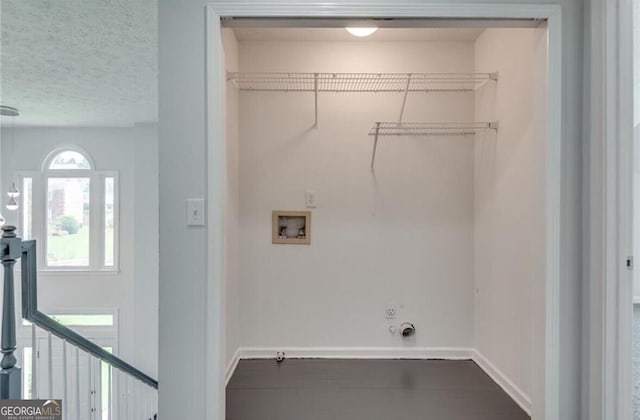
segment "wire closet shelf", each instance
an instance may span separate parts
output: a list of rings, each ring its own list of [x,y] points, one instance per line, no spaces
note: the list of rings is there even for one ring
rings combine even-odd
[[[289,72],[275,73],[253,73],[231,72],[226,75],[228,80],[233,82],[240,90],[251,91],[313,92],[443,92],[463,92],[474,91],[489,81],[497,81],[498,73],[293,73]]]
[[[498,121],[493,122],[376,122],[370,130],[368,134],[374,137],[373,147],[370,168],[373,172],[374,168],[377,148],[379,138],[383,136],[451,136],[472,135],[484,130],[498,130]]]
[[[498,126],[497,120],[493,122],[376,122],[371,128],[368,134],[371,136],[410,136],[451,135],[459,136],[460,135],[469,135],[474,134],[482,130],[492,129],[496,130]]]

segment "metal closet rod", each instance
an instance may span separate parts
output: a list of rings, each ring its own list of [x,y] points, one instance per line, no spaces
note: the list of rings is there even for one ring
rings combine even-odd
[[[477,132],[490,129],[496,131],[498,130],[498,121],[490,122],[375,122],[368,134],[374,137],[374,141],[370,168],[373,172],[374,167],[378,141],[381,136],[456,136],[476,134]]]

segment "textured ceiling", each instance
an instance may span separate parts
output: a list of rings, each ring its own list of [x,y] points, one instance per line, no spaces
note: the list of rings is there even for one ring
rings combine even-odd
[[[355,41],[359,42],[376,41],[384,42],[389,41],[472,41],[476,40],[483,30],[482,28],[381,28],[370,36],[361,38],[355,37],[342,28],[235,28],[234,31],[238,40],[243,41],[254,41],[258,40],[275,41]]]
[[[0,0],[0,104],[18,108],[22,114],[14,120],[17,126],[129,126],[137,122],[157,122],[157,0]],[[240,40],[320,40],[359,41],[341,28],[244,29],[236,28],[236,34]],[[482,29],[392,29],[384,28],[369,37],[365,41],[475,40]],[[0,123],[7,124],[11,119],[2,116]]]
[[[22,114],[15,119],[16,126],[129,126],[137,122],[157,122],[157,0],[1,0],[0,5],[0,83],[0,104],[16,107]],[[4,117],[2,121],[5,125],[10,118]]]

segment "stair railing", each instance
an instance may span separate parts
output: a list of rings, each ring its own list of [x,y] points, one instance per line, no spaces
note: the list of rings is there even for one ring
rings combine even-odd
[[[17,260],[21,261],[22,285],[22,317],[32,324],[32,356],[30,381],[31,398],[62,399],[65,406],[62,417],[66,420],[124,420],[133,419],[138,420],[157,419],[157,399],[158,381],[84,337],[38,310],[36,240],[23,241],[17,237],[14,226],[3,226],[0,241],[0,258],[4,271],[2,310],[2,327],[0,344],[2,355],[0,363],[0,399],[23,399],[22,369],[18,365],[15,353],[17,348],[16,335],[14,270]],[[47,379],[46,392],[38,389],[37,372],[36,327],[47,332],[48,355],[47,368],[43,374]],[[54,369],[52,352],[54,339],[60,341],[62,365],[60,369]]]

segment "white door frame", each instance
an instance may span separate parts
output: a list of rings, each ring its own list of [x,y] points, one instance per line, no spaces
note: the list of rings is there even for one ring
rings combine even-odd
[[[633,272],[626,267],[627,258],[633,254],[633,173],[634,167],[633,122],[633,58],[631,53],[633,42],[633,9],[631,0],[591,0],[591,71],[589,120],[590,144],[589,172],[590,176],[590,248],[586,268],[590,272],[589,307],[590,384],[588,392],[590,419],[595,420],[613,419],[632,420],[633,379],[632,374]],[[636,271],[640,256],[636,255]]]
[[[206,26],[206,65],[207,175],[206,182],[208,231],[207,240],[206,327],[205,347],[206,373],[205,394],[208,398],[206,404],[206,418],[210,420],[224,420],[225,385],[224,381],[225,321],[224,308],[225,268],[226,147],[223,91],[226,85],[226,73],[223,67],[223,55],[220,18],[225,17],[351,17],[466,18],[546,19],[548,23],[548,72],[546,162],[546,247],[545,292],[544,351],[544,401],[533,401],[534,413],[544,413],[545,420],[560,420],[559,393],[560,301],[559,297],[560,275],[561,158],[562,144],[562,59],[561,55],[562,35],[561,5],[475,3],[471,4],[419,4],[405,0],[383,3],[370,1],[353,4],[340,4],[336,2],[277,3],[261,2],[252,3],[214,2],[207,5]]]

